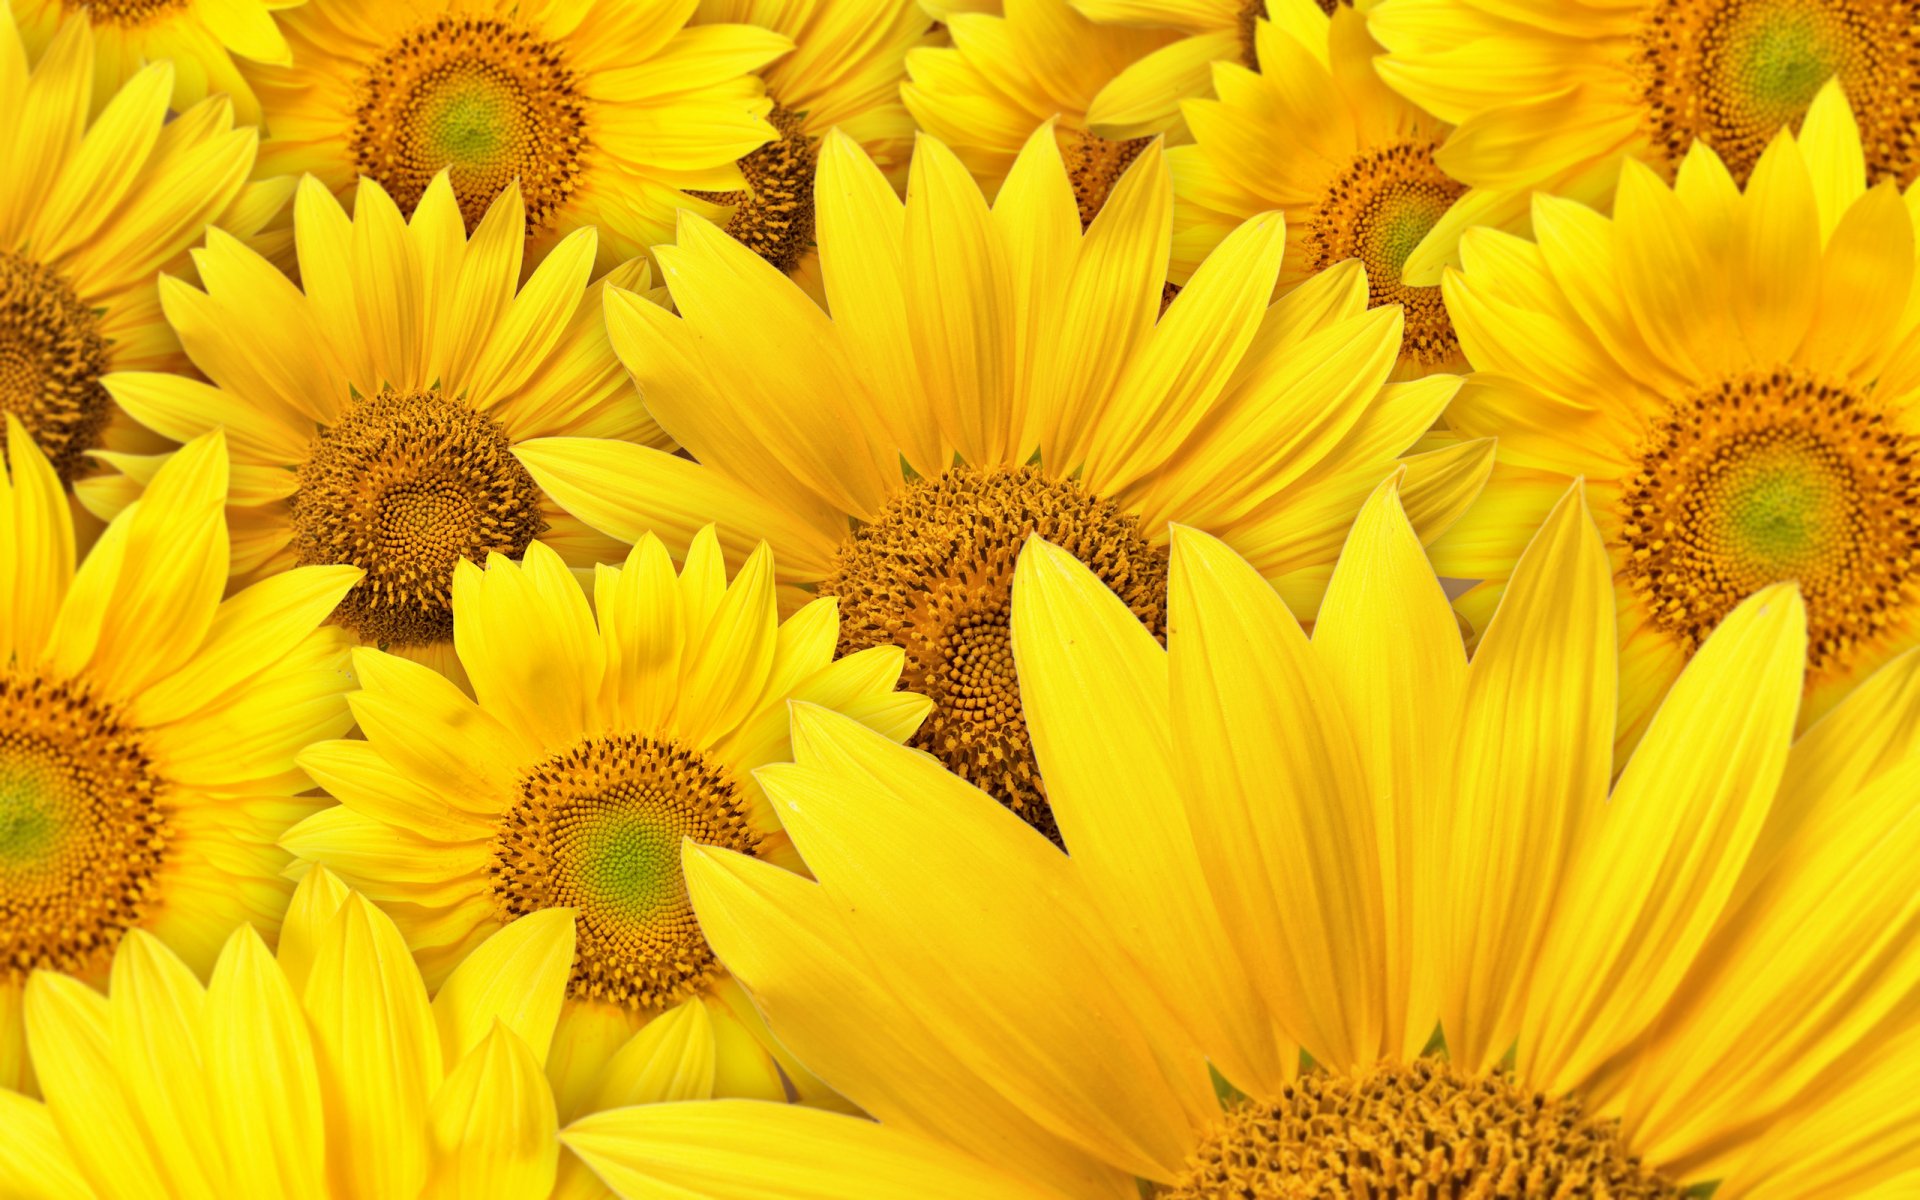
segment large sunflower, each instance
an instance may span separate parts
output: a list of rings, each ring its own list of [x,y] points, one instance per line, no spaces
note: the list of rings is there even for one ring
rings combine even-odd
[[[172,374],[121,372],[104,381],[122,407],[161,436],[182,440],[224,424],[237,461],[231,509],[236,580],[265,579],[297,563],[351,563],[367,573],[335,616],[361,640],[452,670],[450,591],[455,563],[496,552],[516,556],[540,536],[582,568],[626,548],[593,534],[554,506],[509,452],[524,437],[571,433],[666,445],[607,343],[598,297],[607,281],[645,288],[649,269],[630,263],[589,286],[596,233],[582,229],[561,242],[515,294],[522,269],[522,198],[511,185],[468,239],[453,189],[442,172],[406,222],[378,185],[363,179],[350,220],[319,180],[303,180],[294,207],[303,290],[238,241],[215,233],[195,256],[206,290],[169,278],[160,285],[167,316],[210,385]],[[114,460],[136,485],[160,459],[126,456]]]
[[[233,129],[231,106],[223,97],[205,101],[168,121],[175,67],[160,63],[138,72],[93,121],[87,118],[96,56],[95,35],[84,18],[69,19],[29,72],[19,31],[0,0],[0,212],[0,410],[17,416],[65,483],[93,504],[90,488],[115,486],[90,475],[92,451],[156,449],[163,445],[118,411],[99,380],[111,370],[190,370],[160,311],[155,274],[189,266],[185,251],[200,240],[211,221],[237,237],[252,234],[286,203],[290,183],[246,184],[258,144],[253,129]]]
[[[440,172],[450,171],[454,194],[469,232],[514,180],[521,189],[530,262],[582,226],[598,227],[602,270],[670,239],[675,211],[684,206],[719,216],[725,209],[686,195],[691,188],[728,193],[745,183],[736,161],[776,135],[757,70],[792,47],[785,36],[741,24],[687,27],[697,0],[312,0],[280,18],[293,52],[293,66],[250,70],[268,117],[259,169],[264,173],[314,174],[344,200],[362,175],[373,180],[409,215]]]
[[[478,702],[420,665],[363,649],[354,658],[361,690],[350,698],[365,739],[319,744],[300,761],[341,802],[290,831],[283,845],[333,870],[391,912],[433,984],[500,925],[532,912],[564,906],[578,913],[578,941],[549,1070],[563,1119],[618,1104],[719,1095],[782,1098],[782,1071],[806,1099],[829,1099],[817,1082],[769,1039],[750,1005],[707,948],[688,902],[678,859],[683,838],[798,866],[752,771],[788,755],[788,701],[814,701],[855,717],[896,740],[910,735],[928,709],[926,699],[894,690],[903,663],[899,651],[882,647],[834,661],[838,625],[833,601],[821,599],[783,623],[777,621],[773,560],[763,547],[728,584],[717,539],[710,530],[695,538],[679,576],[658,539],[643,537],[621,567],[596,568],[593,607],[559,557],[536,542],[521,565],[495,556],[484,570],[465,562],[455,580],[455,641]]]
[[[814,224],[814,186],[820,137],[835,126],[858,142],[899,187],[904,185],[914,125],[899,96],[907,51],[927,40],[932,18],[914,4],[893,0],[807,0],[769,4],[764,0],[703,0],[696,21],[761,23],[793,41],[795,49],[761,72],[773,106],[767,117],[777,131],[776,139],[743,157],[739,164],[747,185],[743,192],[706,197],[732,206],[726,229],[820,298]]]
[[[1712,1180],[1726,1199],[1858,1196],[1920,1164],[1919,1014],[1912,1002],[1920,949],[1910,867],[1920,849],[1920,656],[1905,657],[1795,743],[1806,631],[1797,593],[1775,585],[1744,603],[1703,646],[1613,787],[1614,630],[1606,555],[1575,488],[1548,519],[1470,665],[1442,589],[1387,484],[1359,516],[1310,639],[1256,570],[1205,534],[1177,531],[1172,551],[1168,646],[1067,551],[1032,542],[1015,581],[1014,657],[1069,854],[1062,854],[935,764],[816,709],[795,713],[796,763],[759,774],[818,883],[709,847],[688,850],[688,882],[707,933],[788,1046],[880,1123],[753,1105],[678,1106],[593,1115],[561,1136],[609,1177],[714,1197],[859,1195],[864,1198],[1517,1196],[1676,1200]]]
[[[1010,0],[1004,15],[981,12],[953,13],[947,20],[953,45],[920,47],[907,55],[908,80],[900,94],[920,128],[950,147],[990,195],[999,187],[1034,131],[1051,122],[1067,164],[1084,224],[1089,221],[1124,170],[1151,140],[1144,130],[1098,137],[1089,127],[1089,108],[1096,94],[1129,64],[1179,38],[1175,32],[1097,25],[1070,8],[1066,0]]]
[[[315,739],[338,736],[348,727],[346,640],[320,624],[360,574],[350,567],[321,567],[285,573],[222,601],[229,545],[223,509],[229,474],[225,445],[217,432],[192,442],[155,476],[144,498],[117,516],[77,570],[70,512],[53,467],[24,435],[10,446],[11,478],[0,477],[0,755],[0,1089],[32,1084],[22,1052],[21,989],[30,971],[49,970],[104,981],[115,948],[131,929],[149,929],[202,973],[235,923],[250,922],[271,934],[288,900],[278,836],[321,803],[298,795],[312,786],[293,756]]]
[[[251,926],[229,931],[216,959],[202,966],[180,958],[162,941],[136,933],[114,955],[108,996],[65,977],[37,972],[26,989],[31,1049],[45,1086],[46,1102],[0,1091],[0,1192],[20,1200],[197,1200],[208,1197],[370,1200],[488,1197],[497,1200],[543,1200],[553,1194],[560,1161],[555,1104],[543,1076],[573,941],[572,921],[560,911],[528,916],[476,947],[431,1002],[391,919],[322,871],[312,871],[296,891],[275,956]]]
[[[1381,0],[1367,8],[1372,32],[1391,51],[1377,64],[1382,77],[1411,100],[1458,126],[1438,160],[1473,189],[1408,262],[1414,283],[1434,283],[1466,226],[1525,217],[1530,190],[1541,188],[1593,201],[1606,195],[1624,158],[1638,158],[1669,180],[1696,142],[1715,149],[1738,182],[1744,182],[1777,131],[1799,126],[1821,86],[1837,75],[1867,121],[1866,158],[1871,180],[1893,179],[1904,187],[1920,176],[1920,112],[1910,94],[1920,57],[1911,0],[1531,0]]]
[[[1336,266],[1269,306],[1286,243],[1281,218],[1270,213],[1235,230],[1159,318],[1170,229],[1170,186],[1158,144],[1143,151],[1084,237],[1051,130],[1032,137],[991,212],[958,159],[933,138],[921,141],[905,206],[849,138],[828,135],[818,196],[829,317],[785,278],[697,217],[682,222],[678,246],[658,252],[680,314],[616,290],[607,299],[610,335],[659,421],[698,461],[610,440],[539,439],[515,450],[536,481],[587,525],[625,540],[655,529],[673,546],[717,520],[735,563],[764,535],[776,548],[781,580],[839,598],[843,649],[893,644],[907,651],[906,684],[937,704],[915,742],[1050,830],[1006,650],[1008,590],[1019,544],[1035,529],[1080,555],[1157,626],[1165,619],[1165,524],[1175,518],[1224,535],[1309,612],[1360,500],[1424,435],[1460,383],[1453,375],[1388,385],[1402,339],[1398,308],[1371,308],[1358,265]],[[1492,458],[1490,442],[1456,443],[1407,458],[1410,503],[1425,534],[1445,528],[1475,495]]]
[[[1287,216],[1289,240],[1281,281],[1286,287],[1347,258],[1358,258],[1366,270],[1372,304],[1398,303],[1406,320],[1399,371],[1407,377],[1464,366],[1439,288],[1402,285],[1405,258],[1465,189],[1436,164],[1434,156],[1448,129],[1382,85],[1370,64],[1378,50],[1359,15],[1345,8],[1330,20],[1305,0],[1306,10],[1283,22],[1257,21],[1258,71],[1227,61],[1213,65],[1218,100],[1189,100],[1182,107],[1196,142],[1167,154],[1175,191],[1175,228],[1171,277],[1181,283],[1241,221],[1275,208]]]
[[[1780,133],[1741,194],[1718,158],[1702,146],[1688,155],[1672,191],[1642,164],[1628,164],[1611,220],[1570,201],[1539,197],[1533,210],[1537,244],[1483,229],[1463,241],[1464,271],[1449,274],[1445,294],[1475,375],[1449,411],[1449,423],[1466,434],[1498,436],[1502,457],[1482,506],[1434,552],[1447,575],[1489,581],[1462,603],[1476,622],[1491,608],[1526,535],[1571,475],[1587,478],[1619,581],[1624,679],[1620,733],[1627,743],[1641,731],[1661,693],[1714,626],[1747,595],[1772,581],[1797,580],[1806,598],[1811,632],[1804,720],[1817,716],[1867,674],[1920,640],[1920,532],[1912,513],[1920,494],[1920,306],[1915,305],[1915,218],[1891,184],[1864,189],[1861,146],[1837,86],[1814,105],[1799,139]]]
[[[211,96],[226,94],[241,121],[251,126],[261,123],[260,105],[235,59],[286,65],[290,50],[275,21],[276,11],[298,6],[303,0],[69,0],[11,0],[23,40],[33,53],[45,50],[70,15],[91,24],[95,40],[92,102],[96,112],[151,63],[173,63],[171,107],[182,112]]]

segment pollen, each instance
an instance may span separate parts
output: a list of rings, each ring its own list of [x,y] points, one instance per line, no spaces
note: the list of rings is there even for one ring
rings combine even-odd
[[[814,179],[817,165],[817,142],[804,131],[802,115],[775,105],[766,118],[776,131],[776,138],[738,161],[747,185],[745,191],[725,193],[690,192],[715,202],[734,206],[725,231],[783,272],[792,273],[815,243]]]
[[[138,925],[156,901],[156,878],[165,864],[170,832],[165,806],[167,788],[144,747],[111,706],[91,696],[83,686],[9,673],[0,667],[0,985],[20,981],[37,968],[87,975],[104,970],[125,931]]]
[[[1063,160],[1075,198],[1083,231],[1092,224],[1114,186],[1132,163],[1153,140],[1148,137],[1119,140],[1100,138],[1088,132],[1061,127],[1058,132]]]
[[[958,465],[936,478],[918,481],[842,544],[820,593],[840,599],[842,655],[877,645],[899,645],[907,658],[900,686],[931,698],[934,710],[910,743],[940,759],[949,769],[998,799],[1057,843],[1061,837],[1049,807],[1022,713],[1010,640],[1011,586],[1016,559],[1028,536],[1035,533],[1079,558],[1158,636],[1164,636],[1167,557],[1141,536],[1136,518],[1070,480],[1051,477],[1032,467],[982,471]]]
[[[1154,1193],[1161,1200],[1408,1200],[1449,1197],[1495,1200],[1603,1198],[1610,1200],[1677,1200],[1687,1193],[1643,1165],[1624,1145],[1614,1123],[1588,1120],[1575,1102],[1526,1091],[1507,1074],[1464,1075],[1439,1058],[1422,1058],[1409,1063],[1383,1063],[1355,1073],[1308,1072],[1271,1099],[1241,1100],[1207,1131],[1176,1182]]]
[[[1459,358],[1458,341],[1446,311],[1440,286],[1410,287],[1401,282],[1404,265],[1413,250],[1466,189],[1439,169],[1432,156],[1438,144],[1432,139],[1412,139],[1370,151],[1355,158],[1334,181],[1307,220],[1304,243],[1308,270],[1315,273],[1346,259],[1359,258],[1367,275],[1370,308],[1394,303],[1402,308],[1404,324],[1402,358],[1423,370],[1449,366]]]
[[[89,464],[85,453],[96,447],[112,410],[112,400],[98,380],[109,369],[108,344],[100,332],[98,319],[61,276],[46,267],[11,252],[0,250],[0,411],[16,415],[64,482],[71,483]],[[4,446],[5,430],[0,427],[0,446]]]
[[[1795,581],[1803,592],[1808,610],[1811,670],[1843,669],[1859,648],[1874,646],[1910,619],[1920,536],[1915,454],[1920,441],[1868,397],[1796,370],[1746,374],[1680,401],[1647,438],[1639,471],[1628,480],[1620,501],[1625,579],[1654,622],[1691,653],[1742,599],[1771,582]]]
[[[1697,140],[1717,151],[1738,182],[1744,182],[1772,137],[1783,127],[1797,127],[1820,88],[1837,74],[1858,119],[1870,177],[1911,184],[1920,170],[1915,151],[1917,78],[1920,74],[1920,6],[1912,0],[1656,0],[1646,12],[1629,65],[1649,113],[1647,135],[1671,169]]]
[[[490,552],[518,558],[544,529],[538,486],[512,453],[503,428],[494,420],[435,390],[402,393],[388,389],[360,402],[312,441],[292,502],[294,547],[302,564],[352,564],[367,572],[336,611],[334,619],[374,646],[447,641],[452,633],[451,588],[454,569],[461,559],[483,561]]]
[[[525,774],[518,798],[497,827],[489,870],[491,893],[503,922],[552,906],[576,911],[577,941],[568,994],[579,999],[606,1001],[649,1012],[662,1010],[699,991],[720,970],[695,918],[679,863],[683,838],[749,855],[757,851],[761,839],[748,820],[740,787],[727,771],[702,755],[672,743],[634,735],[590,739]]]
[[[510,182],[519,181],[529,236],[550,226],[573,192],[590,149],[587,102],[560,50],[514,22],[482,17],[446,15],[407,34],[369,66],[356,84],[352,148],[358,171],[378,181],[404,212],[412,212],[438,171],[447,169],[469,233]]]

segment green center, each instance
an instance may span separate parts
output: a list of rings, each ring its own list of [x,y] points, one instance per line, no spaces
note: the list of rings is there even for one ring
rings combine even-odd
[[[587,899],[639,921],[678,899],[680,889],[679,860],[681,833],[671,823],[648,813],[612,811],[597,817],[579,839],[575,867],[577,885]]]
[[[1729,564],[1755,580],[1806,579],[1825,566],[1838,548],[1849,543],[1850,515],[1855,507],[1851,482],[1830,453],[1806,435],[1784,436],[1747,445],[1744,453],[1723,464],[1718,486],[1718,502],[1706,510],[1719,512],[1718,540]]]
[[[1729,96],[1749,109],[1751,117],[1773,125],[1798,118],[1812,102],[1820,87],[1842,69],[1845,61],[1845,32],[1831,15],[1800,0],[1777,0],[1742,8],[1727,36],[1725,62],[1729,71]]]
[[[442,162],[459,165],[483,165],[493,163],[509,150],[510,132],[516,123],[517,107],[510,90],[497,77],[462,71],[443,76],[422,89],[421,124],[430,153]]]
[[[1363,257],[1370,279],[1378,271],[1386,281],[1398,282],[1407,259],[1446,211],[1447,204],[1423,188],[1401,188],[1383,192],[1374,208]]]
[[[29,758],[0,758],[0,867],[11,873],[45,864],[56,850],[65,824],[59,783],[45,763]]]

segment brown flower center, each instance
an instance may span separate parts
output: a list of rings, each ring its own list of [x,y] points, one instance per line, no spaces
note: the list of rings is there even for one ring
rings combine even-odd
[[[64,279],[50,269],[14,253],[0,249],[0,411],[17,416],[61,478],[69,484],[90,465],[85,453],[97,446],[112,409],[111,399],[98,380],[110,368],[107,341],[101,334],[96,313],[85,306]],[[0,448],[4,448],[4,425],[0,423]]]
[[[1398,143],[1360,155],[1335,180],[1309,218],[1305,241],[1310,271],[1317,272],[1348,258],[1359,258],[1367,273],[1370,308],[1392,303],[1402,307],[1404,323],[1402,358],[1425,370],[1440,367],[1458,358],[1459,348],[1439,286],[1411,287],[1401,283],[1404,264],[1414,249],[1466,188],[1443,172],[1433,160],[1436,140],[1422,139]]]
[[[1676,166],[1696,139],[1714,148],[1738,180],[1745,180],[1773,135],[1784,126],[1797,126],[1822,85],[1838,74],[1860,126],[1870,177],[1912,184],[1920,167],[1914,148],[1918,115],[1912,101],[1913,80],[1920,69],[1920,40],[1915,37],[1920,8],[1913,0],[1656,0],[1647,10],[1630,65],[1649,111],[1647,132],[1669,167]]]
[[[1075,197],[1083,230],[1090,226],[1121,176],[1153,139],[1146,137],[1121,140],[1104,139],[1082,130],[1061,127],[1058,131],[1063,159]]]
[[[814,181],[817,163],[817,141],[804,131],[802,116],[776,104],[766,118],[776,129],[776,138],[738,161],[748,187],[744,191],[724,193],[694,192],[690,194],[734,206],[725,231],[785,273],[792,273],[815,243]]]
[[[438,171],[446,168],[470,233],[506,186],[517,179],[524,197],[528,235],[548,227],[571,194],[590,148],[586,102],[560,50],[512,21],[483,17],[446,15],[407,34],[371,64],[357,82],[352,147],[358,171],[378,181],[404,212],[411,212]]]
[[[701,989],[720,969],[696,921],[680,867],[682,839],[753,855],[761,839],[748,823],[739,788],[724,768],[676,744],[633,735],[591,739],[535,768],[522,779],[520,797],[499,823],[490,870],[492,895],[504,921],[552,906],[576,909],[576,953],[568,994],[653,1011],[665,1009]]]
[[[339,423],[314,438],[293,499],[294,545],[302,565],[346,563],[367,572],[335,612],[335,619],[375,646],[446,641],[452,636],[451,585],[455,565],[464,558],[482,563],[490,552],[517,558],[545,528],[537,485],[513,454],[500,424],[436,390],[402,394],[387,389],[356,404]]]
[[[78,687],[0,670],[0,985],[21,980],[36,968],[84,974],[104,969],[124,932],[140,923],[154,897],[170,836],[162,803],[167,790],[135,733],[124,726],[113,709]]]
[[[1223,1115],[1193,1152],[1180,1179],[1155,1193],[1162,1200],[1410,1200],[1445,1197],[1608,1197],[1612,1200],[1678,1200],[1686,1192],[1647,1168],[1624,1146],[1614,1124],[1588,1120],[1575,1102],[1525,1091],[1507,1074],[1465,1076],[1437,1057],[1406,1063],[1385,1063],[1348,1075],[1311,1070],[1273,1099],[1242,1100]]]
[[[1676,403],[1669,417],[1648,434],[1640,468],[1621,496],[1624,576],[1653,621],[1691,652],[1741,600],[1770,582],[1798,581],[1808,606],[1811,669],[1843,667],[1857,646],[1874,644],[1911,605],[1916,560],[1920,560],[1920,487],[1913,464],[1920,441],[1868,398],[1794,370],[1740,376]]]
[[[910,744],[933,754],[955,773],[991,794],[1058,843],[1059,837],[1024,723],[1009,637],[1012,573],[1028,535],[1037,534],[1085,562],[1158,635],[1164,635],[1167,554],[1142,538],[1135,518],[1072,481],[1054,478],[1031,466],[985,471],[958,465],[937,477],[917,482],[841,545],[820,593],[840,598],[840,653],[891,643],[906,651],[902,687],[931,697],[935,707]]]
[[[190,6],[190,0],[64,0],[63,6],[68,13],[83,13],[93,25],[110,25],[122,27],[136,27],[158,18],[186,11]]]

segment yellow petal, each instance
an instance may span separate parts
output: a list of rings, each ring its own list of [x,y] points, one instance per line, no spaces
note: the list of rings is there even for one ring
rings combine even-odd
[[[930,1140],[870,1121],[800,1107],[737,1100],[635,1107],[593,1114],[568,1126],[561,1139],[625,1200],[665,1196],[699,1196],[714,1200],[835,1200],[852,1195],[875,1200],[973,1200],[988,1196],[1019,1200],[1050,1200],[1064,1194],[1021,1179]]]
[[[1810,171],[1819,214],[1821,240],[1826,242],[1844,214],[1866,189],[1867,175],[1858,126],[1837,77],[1825,83],[1809,107],[1800,127],[1798,139]]]
[[[0,1088],[0,1189],[19,1200],[90,1200],[95,1194],[80,1173],[60,1133],[42,1102],[11,1090]]]
[[[493,554],[484,570],[465,560],[457,566],[453,583],[454,643],[481,707],[550,752],[562,749],[600,730],[597,707],[604,669],[601,644],[583,589],[555,551],[537,542],[529,546],[521,564]]]
[[[432,1004],[445,1062],[459,1062],[488,1036],[497,1023],[512,1034],[543,1065],[563,1001],[575,947],[573,914],[570,909],[552,908],[532,913],[508,924],[467,955],[441,987]]]
[[[35,1070],[51,1116],[72,1154],[75,1165],[99,1195],[116,1200],[143,1200],[151,1194],[155,1180],[169,1180],[139,1125],[134,1102],[118,1080],[107,999],[69,976],[40,971],[30,976],[25,993],[26,1026]]]
[[[132,930],[117,949],[110,973],[110,1034],[120,1083],[159,1158],[173,1194],[184,1197],[214,1197],[225,1189],[224,1148],[216,1142],[203,1069],[201,1034],[204,1024],[205,992],[181,960],[145,931]]]
[[[1571,1091],[1648,1026],[1691,966],[1735,887],[1780,782],[1798,710],[1806,647],[1805,607],[1793,587],[1775,584],[1744,601],[1708,638],[1672,687],[1559,888],[1558,905],[1533,978],[1520,1045],[1519,1067],[1535,1086],[1550,1092]]]
[[[596,232],[590,227],[568,235],[546,255],[508,309],[468,378],[457,381],[470,404],[483,410],[524,384],[557,344],[584,297],[597,249]]]
[[[458,1063],[435,1093],[427,1116],[431,1163],[422,1196],[446,1200],[543,1200],[553,1187],[558,1163],[557,1116],[553,1097],[540,1066],[526,1045],[502,1023],[495,1022],[480,1043]]]
[[[323,1104],[312,1042],[294,984],[249,925],[233,933],[216,964],[207,991],[204,1045],[207,1076],[218,1133],[225,1148],[233,1195],[285,1196],[297,1200],[319,1200],[326,1195],[327,1147]],[[302,902],[313,902],[328,874],[317,869],[307,876],[316,884],[302,884]],[[288,956],[287,936],[283,933],[282,956]]]
[[[676,724],[684,738],[702,746],[731,730],[745,718],[760,693],[772,665],[778,625],[775,605],[773,556],[763,542],[737,574],[704,628],[688,639]]]
[[[695,998],[683,1002],[648,1022],[606,1062],[592,1106],[596,1110],[680,1100],[707,1100],[714,1095],[716,1047],[713,1021],[703,1000]]]
[[[1294,619],[1268,583],[1221,542],[1183,527],[1175,527],[1170,571],[1169,648],[1176,743],[1187,747],[1195,770],[1187,791],[1194,832],[1229,931],[1282,1028],[1320,1062],[1341,1065],[1372,1062],[1386,1052],[1389,1036],[1382,984],[1384,935],[1379,859],[1364,771],[1338,695]]]
[[[678,702],[684,639],[680,597],[673,565],[661,541],[649,532],[636,542],[621,568],[596,567],[594,601],[606,662],[602,702],[610,721],[618,727],[643,729],[664,727]]]
[[[1054,397],[1038,393],[1038,367],[1057,340],[1064,313],[1063,299],[1081,242],[1078,211],[1061,157],[1053,123],[1047,122],[1030,136],[994,201],[992,219],[1006,252],[1016,304],[1014,326],[1017,409],[1024,413],[1025,428],[1021,432],[1015,457],[1023,461],[1030,457]]]
[[[1791,135],[1782,130],[1759,159],[1741,203],[1734,209],[1729,277],[1735,313],[1751,354],[1760,361],[1790,357],[1801,343],[1820,300],[1821,242],[1816,198],[1807,165]]]
[[[0,484],[0,659],[38,660],[73,577],[75,553],[71,511],[58,478],[15,414],[5,414],[11,479]]]

